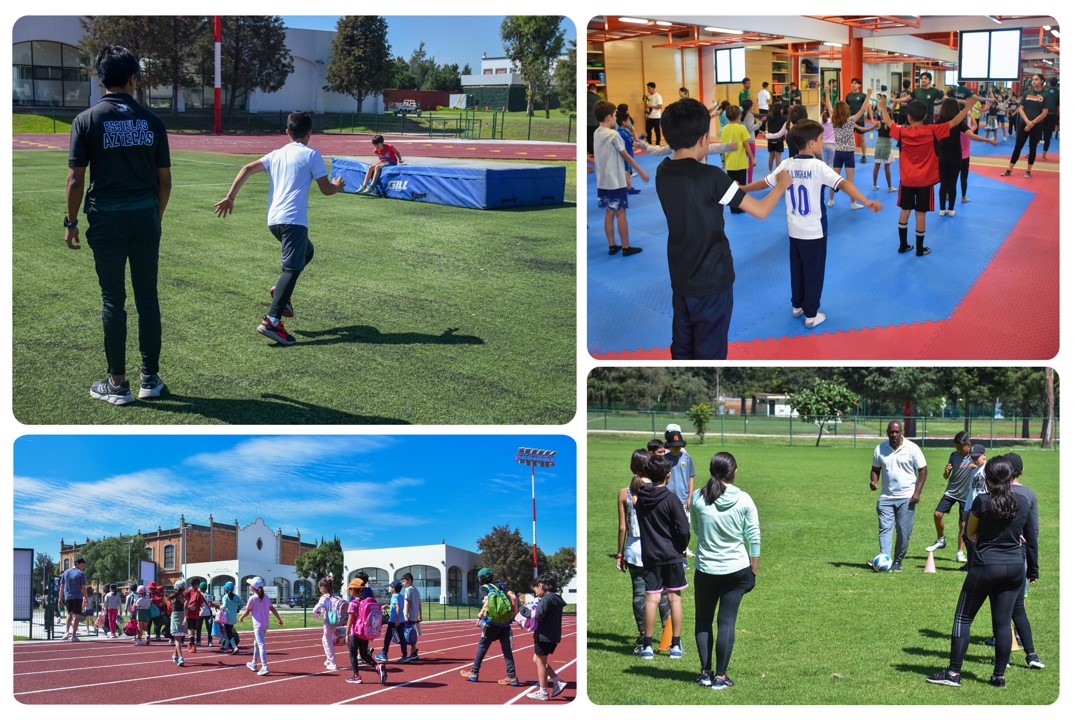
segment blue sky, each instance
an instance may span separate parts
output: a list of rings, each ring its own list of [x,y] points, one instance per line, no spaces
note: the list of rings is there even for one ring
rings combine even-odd
[[[549,554],[562,546],[576,547],[576,449],[573,440],[564,436],[457,436],[389,435],[280,436],[184,435],[85,436],[23,436],[14,446],[14,547],[29,547],[57,558],[61,536],[67,542],[178,526],[180,512],[191,522],[206,524],[210,513],[220,522],[247,524],[260,515],[269,527],[314,540],[338,534],[346,550],[441,542],[476,551],[476,540],[497,524],[517,527],[528,544],[532,542],[530,470],[513,460],[519,446],[558,451],[556,467],[536,469],[538,545]]]
[[[456,63],[461,68],[468,63],[475,72],[479,70],[482,52],[486,52],[490,57],[503,56],[503,50],[499,30],[504,16],[386,16],[392,56],[408,57],[424,40],[426,52],[442,65]],[[338,16],[282,16],[286,25],[295,28],[334,30]],[[569,18],[565,18],[563,24],[566,40],[574,39],[576,35],[574,25]]]

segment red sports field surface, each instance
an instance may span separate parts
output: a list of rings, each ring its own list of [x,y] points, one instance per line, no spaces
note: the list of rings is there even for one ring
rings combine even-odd
[[[451,158],[576,161],[576,145],[571,143],[521,142],[484,140],[448,140],[406,136],[385,136],[386,141],[396,146],[405,158],[411,156]],[[262,155],[278,148],[285,140],[283,133],[279,135],[220,135],[168,134],[170,150],[179,150]],[[323,155],[343,155],[372,156],[371,135],[334,135],[316,134],[309,144]],[[21,134],[13,136],[13,150],[68,150],[70,136],[61,134]]]
[[[241,653],[225,656],[202,647],[199,653],[184,652],[186,663],[181,669],[171,662],[172,646],[163,642],[135,648],[130,638],[89,640],[78,643],[55,641],[16,643],[13,661],[14,699],[25,704],[444,704],[538,704],[526,697],[535,682],[531,634],[515,631],[514,657],[522,687],[501,686],[496,682],[507,674],[497,642],[482,663],[480,683],[467,682],[459,672],[471,667],[480,633],[473,620],[424,623],[419,648],[421,659],[404,665],[393,661],[399,654],[398,645],[390,646],[387,685],[381,685],[374,670],[361,665],[362,685],[352,685],[344,682],[351,674],[346,646],[336,646],[338,672],[325,671],[320,628],[269,631],[266,638],[270,675],[258,676],[245,667],[252,654],[252,632],[240,633]],[[564,617],[563,639],[552,658],[552,665],[569,686],[553,703],[566,703],[576,698],[576,617]],[[382,639],[371,643],[375,653],[381,648]]]

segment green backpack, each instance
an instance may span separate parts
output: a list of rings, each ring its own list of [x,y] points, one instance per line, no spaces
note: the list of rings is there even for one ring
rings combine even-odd
[[[502,589],[495,585],[489,584],[485,586],[488,590],[487,601],[487,616],[490,622],[503,625],[508,625],[512,620],[514,615],[510,599]]]

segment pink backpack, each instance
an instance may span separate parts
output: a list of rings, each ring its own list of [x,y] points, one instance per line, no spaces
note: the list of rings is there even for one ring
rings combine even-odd
[[[359,603],[355,621],[352,627],[352,634],[362,639],[371,640],[379,638],[382,632],[383,614],[379,604],[373,597],[367,597]]]

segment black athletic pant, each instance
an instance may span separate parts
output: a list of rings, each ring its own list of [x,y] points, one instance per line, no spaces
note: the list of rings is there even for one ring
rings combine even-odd
[[[279,319],[291,297],[298,278],[304,268],[313,259],[314,249],[308,235],[308,228],[302,225],[286,224],[270,225],[269,230],[281,243],[281,274],[275,286],[275,290],[268,314]]]
[[[993,635],[995,639],[995,674],[1003,675],[1011,654],[1012,642],[1010,627],[1015,606],[1023,590],[1025,575],[1025,562],[997,565],[973,565],[968,572],[961,591],[956,608],[951,640],[951,652],[949,669],[954,672],[960,672],[970,641],[970,628],[973,620],[987,598],[990,604]]]
[[[361,656],[363,662],[370,666],[375,668],[377,664],[375,660],[372,656],[369,649],[369,640],[361,638],[352,634],[349,638],[348,649],[352,670],[355,675],[359,675],[358,657]]]
[[[476,655],[471,670],[476,676],[480,671],[481,665],[487,652],[494,642],[499,642],[506,667],[507,677],[515,677],[516,673],[513,655],[512,628],[508,627],[486,624],[483,629],[478,645]]]
[[[948,160],[941,158],[939,162],[940,187],[939,192],[939,204],[941,210],[948,209],[954,209],[957,185],[961,168],[961,160]]]
[[[1016,164],[1022,151],[1028,139],[1029,145],[1028,164],[1031,168],[1035,162],[1036,156],[1036,149],[1041,140],[1043,128],[1039,125],[1034,125],[1027,133],[1024,124],[1019,124],[1017,130],[1015,147],[1010,160],[1010,164]]]
[[[757,576],[747,567],[737,572],[725,575],[710,575],[696,570],[694,578],[695,608],[695,637],[702,671],[710,671],[713,648],[713,618],[716,614],[717,632],[715,640],[716,666],[714,676],[726,675],[734,643],[737,614],[743,596],[754,588]]]
[[[407,657],[407,643],[405,639],[405,627],[404,623],[397,623],[387,622],[386,627],[385,635],[382,652],[386,656],[389,650],[390,644],[396,634],[401,653],[401,657]]]
[[[1050,148],[1050,144],[1057,122],[1057,116],[1050,114],[1046,118],[1042,126],[1043,140],[1043,151],[1046,155]]]
[[[110,212],[92,211],[87,213],[89,225],[86,231],[86,239],[92,251],[102,295],[102,313],[105,352],[110,375],[126,375],[126,356],[127,317],[125,308],[126,294],[126,267],[129,261],[132,287],[138,316],[139,347],[142,358],[142,374],[158,374],[161,345],[161,321],[157,285],[161,225],[158,208],[153,208]]]
[[[1031,625],[1025,607],[1025,602],[1024,585],[1023,590],[1019,592],[1013,609],[1012,618],[1014,625],[1022,646],[1027,655],[1035,654],[1035,648],[1032,635]]]
[[[661,137],[660,118],[646,118],[646,139],[650,144],[657,145],[661,144]]]
[[[644,636],[646,594],[643,567],[635,566],[628,563],[627,566],[632,583],[633,614],[638,628],[639,637]],[[666,590],[660,594],[659,613],[662,625],[666,625],[670,616],[670,610]]]
[[[965,198],[967,194],[969,169],[970,169],[970,158],[963,158],[961,161],[959,177],[960,177],[961,189],[961,194],[962,198]]]

